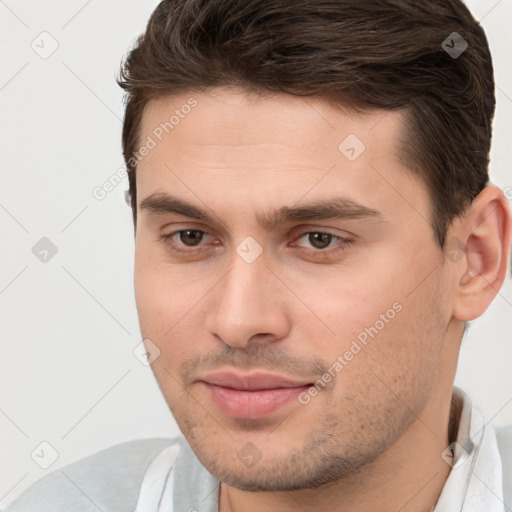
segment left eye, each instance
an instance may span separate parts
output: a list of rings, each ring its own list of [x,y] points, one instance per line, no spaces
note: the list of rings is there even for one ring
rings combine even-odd
[[[297,240],[307,237],[307,240],[311,245],[314,249],[322,250],[328,248],[333,240],[339,242],[348,241],[343,238],[329,233],[321,232],[306,232],[301,235]]]

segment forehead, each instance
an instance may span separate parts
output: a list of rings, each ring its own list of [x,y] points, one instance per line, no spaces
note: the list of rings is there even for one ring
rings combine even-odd
[[[294,140],[298,141],[295,148],[316,149],[320,146],[332,146],[332,142],[340,142],[340,136],[352,133],[364,140],[371,137],[373,145],[380,142],[390,149],[394,149],[395,138],[400,136],[403,123],[401,111],[368,110],[362,113],[356,112],[345,106],[332,104],[320,97],[300,97],[282,93],[245,91],[235,87],[216,87],[204,92],[189,92],[152,100],[146,104],[141,121],[140,136],[152,134],[157,138],[172,134],[180,138],[181,143],[213,145],[219,142],[226,143],[229,136],[233,145],[265,143],[269,142],[290,144]],[[197,129],[201,129],[201,141],[194,134]],[[187,130],[186,125],[195,128]]]
[[[151,147],[139,162],[136,175],[139,202],[149,194],[178,189],[189,199],[204,198],[213,203],[212,195],[222,193],[226,202],[229,197],[241,204],[255,204],[256,198],[262,203],[277,206],[296,201],[307,195],[314,200],[335,190],[360,203],[368,205],[388,202],[388,209],[403,201],[404,194],[425,196],[415,198],[416,202],[426,200],[426,191],[421,181],[399,162],[399,147],[403,126],[403,112],[378,110],[357,113],[330,105],[322,99],[281,94],[251,94],[235,89],[217,88],[204,92],[190,92],[150,101],[145,108],[139,132],[139,145]]]

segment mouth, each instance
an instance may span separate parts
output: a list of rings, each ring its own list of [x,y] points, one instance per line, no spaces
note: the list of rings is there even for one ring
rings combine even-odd
[[[246,419],[256,419],[268,416],[292,401],[302,392],[308,389],[313,383],[302,380],[296,380],[281,376],[267,373],[239,374],[231,372],[218,372],[203,377],[200,381],[205,388],[210,398],[222,413],[233,418]],[[294,402],[299,405],[298,399]]]

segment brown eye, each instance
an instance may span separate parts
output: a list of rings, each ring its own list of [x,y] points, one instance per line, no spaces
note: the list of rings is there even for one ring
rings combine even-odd
[[[312,246],[318,249],[323,249],[328,247],[334,236],[327,233],[315,232],[311,232],[308,237],[308,241],[310,242]]]
[[[332,233],[321,231],[301,231],[292,246],[301,247],[309,256],[313,256],[317,255],[322,257],[333,256],[347,249],[352,244],[353,239],[346,238]]]
[[[198,230],[183,230],[179,232],[179,238],[181,242],[185,245],[190,246],[196,246],[201,240],[205,232]]]

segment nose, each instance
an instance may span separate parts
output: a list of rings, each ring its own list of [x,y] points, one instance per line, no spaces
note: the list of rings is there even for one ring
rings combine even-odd
[[[250,344],[261,344],[274,342],[285,337],[290,330],[290,322],[285,305],[286,298],[282,284],[267,264],[263,255],[251,263],[246,262],[235,252],[229,271],[212,291],[213,306],[206,318],[206,329],[226,344],[235,347],[245,347]]]

